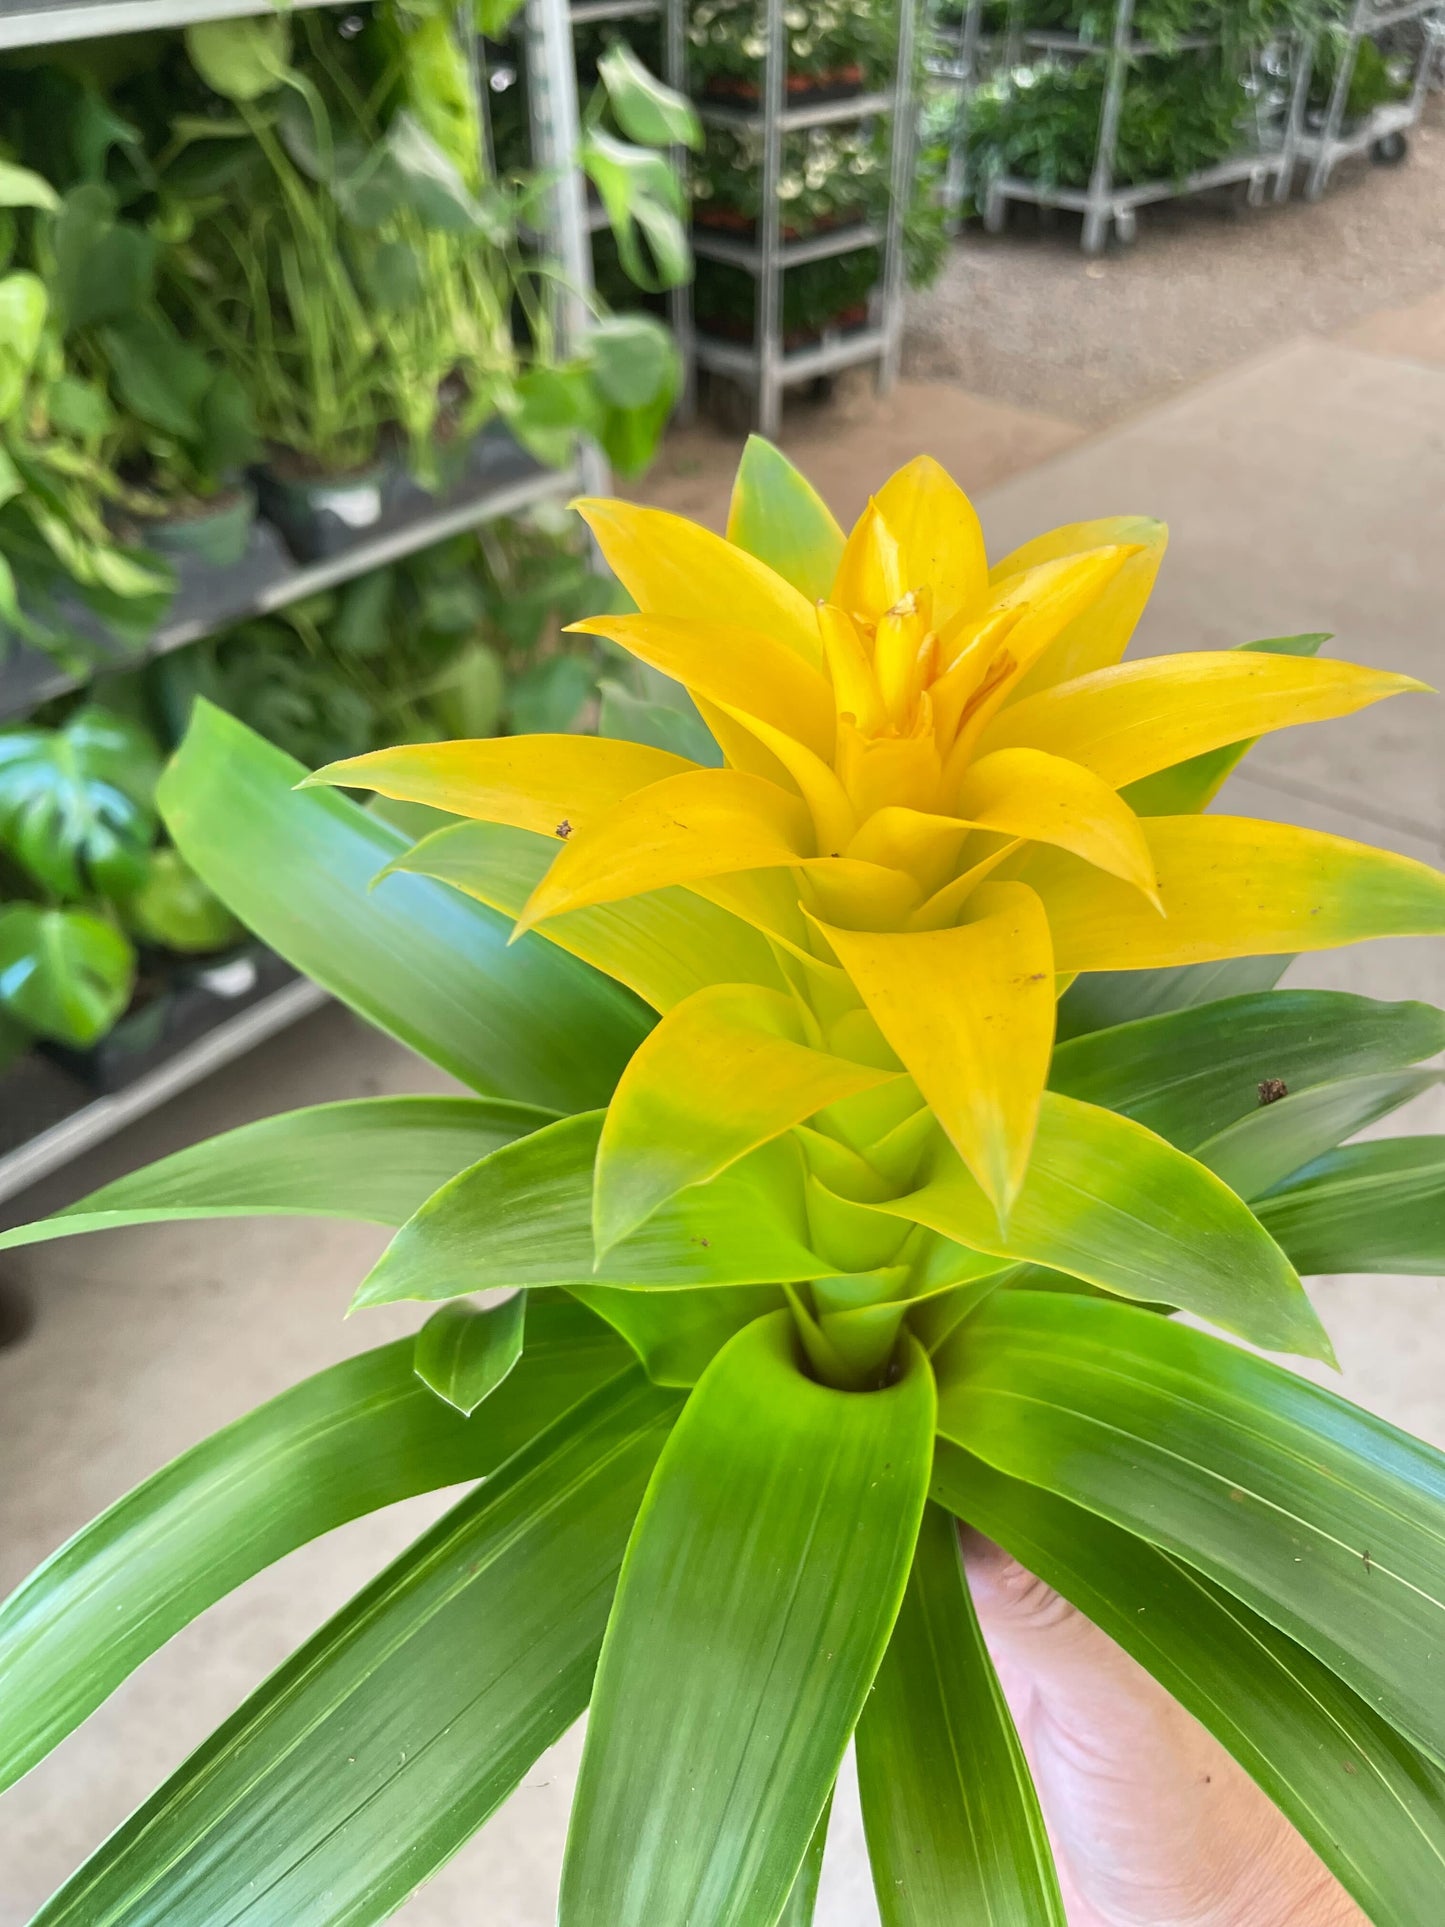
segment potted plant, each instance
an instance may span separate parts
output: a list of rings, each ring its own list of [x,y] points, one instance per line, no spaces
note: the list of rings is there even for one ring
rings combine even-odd
[[[755,441],[744,456],[727,539],[620,501],[585,504],[588,523],[640,612],[583,623],[687,686],[727,760],[711,767],[642,743],[549,735],[382,750],[311,778],[219,711],[200,709],[159,793],[175,845],[234,911],[362,1013],[477,1093],[330,1104],[245,1126],[114,1183],[9,1243],[215,1212],[331,1212],[396,1228],[356,1301],[436,1306],[419,1333],[328,1369],[194,1448],[69,1542],[0,1611],[3,1777],[23,1773],[183,1622],[299,1542],[410,1492],[482,1481],[260,1688],[48,1905],[50,1924],[171,1911],[213,1920],[262,1891],[277,1919],[379,1921],[465,1840],[591,1703],[559,1904],[562,1927],[738,1926],[809,1919],[834,1775],[855,1731],[865,1819],[885,1919],[1062,1918],[1047,1834],[961,1575],[953,1518],[978,1524],[1095,1616],[1236,1753],[1374,1920],[1431,1919],[1445,1840],[1445,1683],[1439,1672],[1445,1457],[1239,1345],[1331,1357],[1298,1270],[1443,1268],[1439,1140],[1339,1141],[1428,1083],[1445,1020],[1428,1007],[1269,987],[1290,950],[1445,928],[1445,877],[1412,860],[1287,825],[1199,813],[1261,731],[1344,715],[1419,684],[1306,653],[1317,638],[1118,664],[1164,551],[1161,525],[1135,515],[1057,529],[988,567],[972,507],[934,463],[913,462],[880,491],[848,538],[783,458]],[[335,791],[377,790],[463,819],[418,844]]]
[[[868,0],[829,0],[825,6],[788,6],[783,13],[787,62],[785,90],[789,102],[845,98],[879,84],[890,63],[895,28],[889,9],[870,5]],[[689,9],[688,32],[694,70],[705,94],[713,98],[755,104],[761,99],[762,64],[767,50],[767,10],[760,0],[703,0]]]
[[[167,569],[123,543],[107,522],[105,508],[119,502],[125,492],[101,453],[111,420],[104,396],[69,368],[45,284],[27,269],[0,273],[0,640],[19,639],[47,652],[71,670],[93,663],[108,639],[137,644],[148,636],[167,604],[173,583]],[[0,164],[0,193],[8,175],[12,194],[20,169]],[[33,194],[50,191],[37,176]]]
[[[253,986],[212,981],[218,958],[231,962],[246,933],[175,851],[159,843],[154,797],[161,755],[149,732],[120,714],[88,702],[57,727],[26,725],[0,733],[0,857],[9,871],[0,921],[0,1008],[94,1090],[117,1090],[215,1021],[215,995],[233,997]],[[186,993],[182,978],[201,987]]]

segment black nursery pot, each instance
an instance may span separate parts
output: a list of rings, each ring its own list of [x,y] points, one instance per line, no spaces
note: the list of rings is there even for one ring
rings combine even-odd
[[[391,463],[380,461],[340,477],[289,472],[283,463],[270,463],[256,472],[255,478],[261,513],[278,529],[295,559],[303,563],[320,561],[346,551],[373,530],[386,511],[395,472]]]
[[[46,1041],[38,1047],[97,1096],[116,1094],[159,1067],[231,1017],[283,987],[298,973],[261,943],[250,941],[232,950],[207,957],[183,958],[157,955],[141,977],[149,983],[110,1032],[84,1051]]]

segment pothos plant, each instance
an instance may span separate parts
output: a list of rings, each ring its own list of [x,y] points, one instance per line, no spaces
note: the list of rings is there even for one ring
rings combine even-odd
[[[268,1919],[377,1921],[452,1853],[590,1703],[559,1904],[565,1927],[758,1927],[810,1918],[833,1781],[851,1735],[884,1921],[1063,1920],[1040,1811],[961,1577],[954,1518],[985,1530],[1096,1618],[1242,1760],[1377,1923],[1416,1927],[1436,1911],[1445,1846],[1445,1457],[1236,1343],[1330,1359],[1300,1271],[1445,1269],[1440,1140],[1341,1141],[1431,1081],[1445,1017],[1425,1006],[1274,987],[1289,951],[1445,928],[1445,877],[1403,857],[1289,825],[1199,813],[1254,737],[1417,689],[1409,678],[1309,656],[1315,638],[1121,662],[1165,547],[1161,525],[1138,515],[1057,528],[989,566],[973,508],[935,463],[915,461],[884,486],[849,536],[774,450],[749,444],[725,540],[660,511],[595,501],[582,510],[639,613],[585,622],[688,688],[720,751],[716,767],[637,742],[554,735],[381,751],[311,777],[216,710],[199,712],[161,790],[175,842],[244,920],[366,1016],[468,1084],[476,1095],[343,1101],[246,1126],[107,1187],[11,1244],[131,1223],[260,1212],[353,1216],[397,1228],[356,1301],[439,1303],[420,1333],[325,1370],[193,1449],[61,1548],[0,1613],[3,1774],[22,1774],[175,1630],[257,1569],[344,1520],[424,1488],[481,1482],[263,1685],[40,1912],[44,1925],[222,1920],[263,1894]],[[336,792],[340,784],[443,809],[460,820],[415,844]]]

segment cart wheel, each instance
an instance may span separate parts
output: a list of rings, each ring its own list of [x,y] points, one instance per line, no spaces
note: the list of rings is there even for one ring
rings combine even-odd
[[[1406,135],[1400,132],[1392,132],[1373,143],[1370,151],[1372,160],[1377,164],[1385,166],[1397,166],[1404,162],[1409,153],[1409,143]]]
[[[1114,215],[1114,233],[1119,245],[1125,247],[1132,246],[1137,236],[1137,217],[1133,208],[1119,208]]]
[[[991,187],[986,195],[983,213],[983,224],[988,233],[997,235],[1005,231],[1008,215],[1008,203],[1004,194]]]
[[[29,1294],[0,1274],[0,1349],[19,1343],[27,1335],[34,1323],[34,1307]]]

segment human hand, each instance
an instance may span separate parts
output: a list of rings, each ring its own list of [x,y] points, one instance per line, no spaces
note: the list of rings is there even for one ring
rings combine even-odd
[[[964,1533],[965,1564],[981,1625],[1035,1780],[1055,1854],[1069,1927],[1369,1927],[1367,1919],[1281,1813],[1207,1730],[1103,1632],[995,1545],[974,1533]]]

